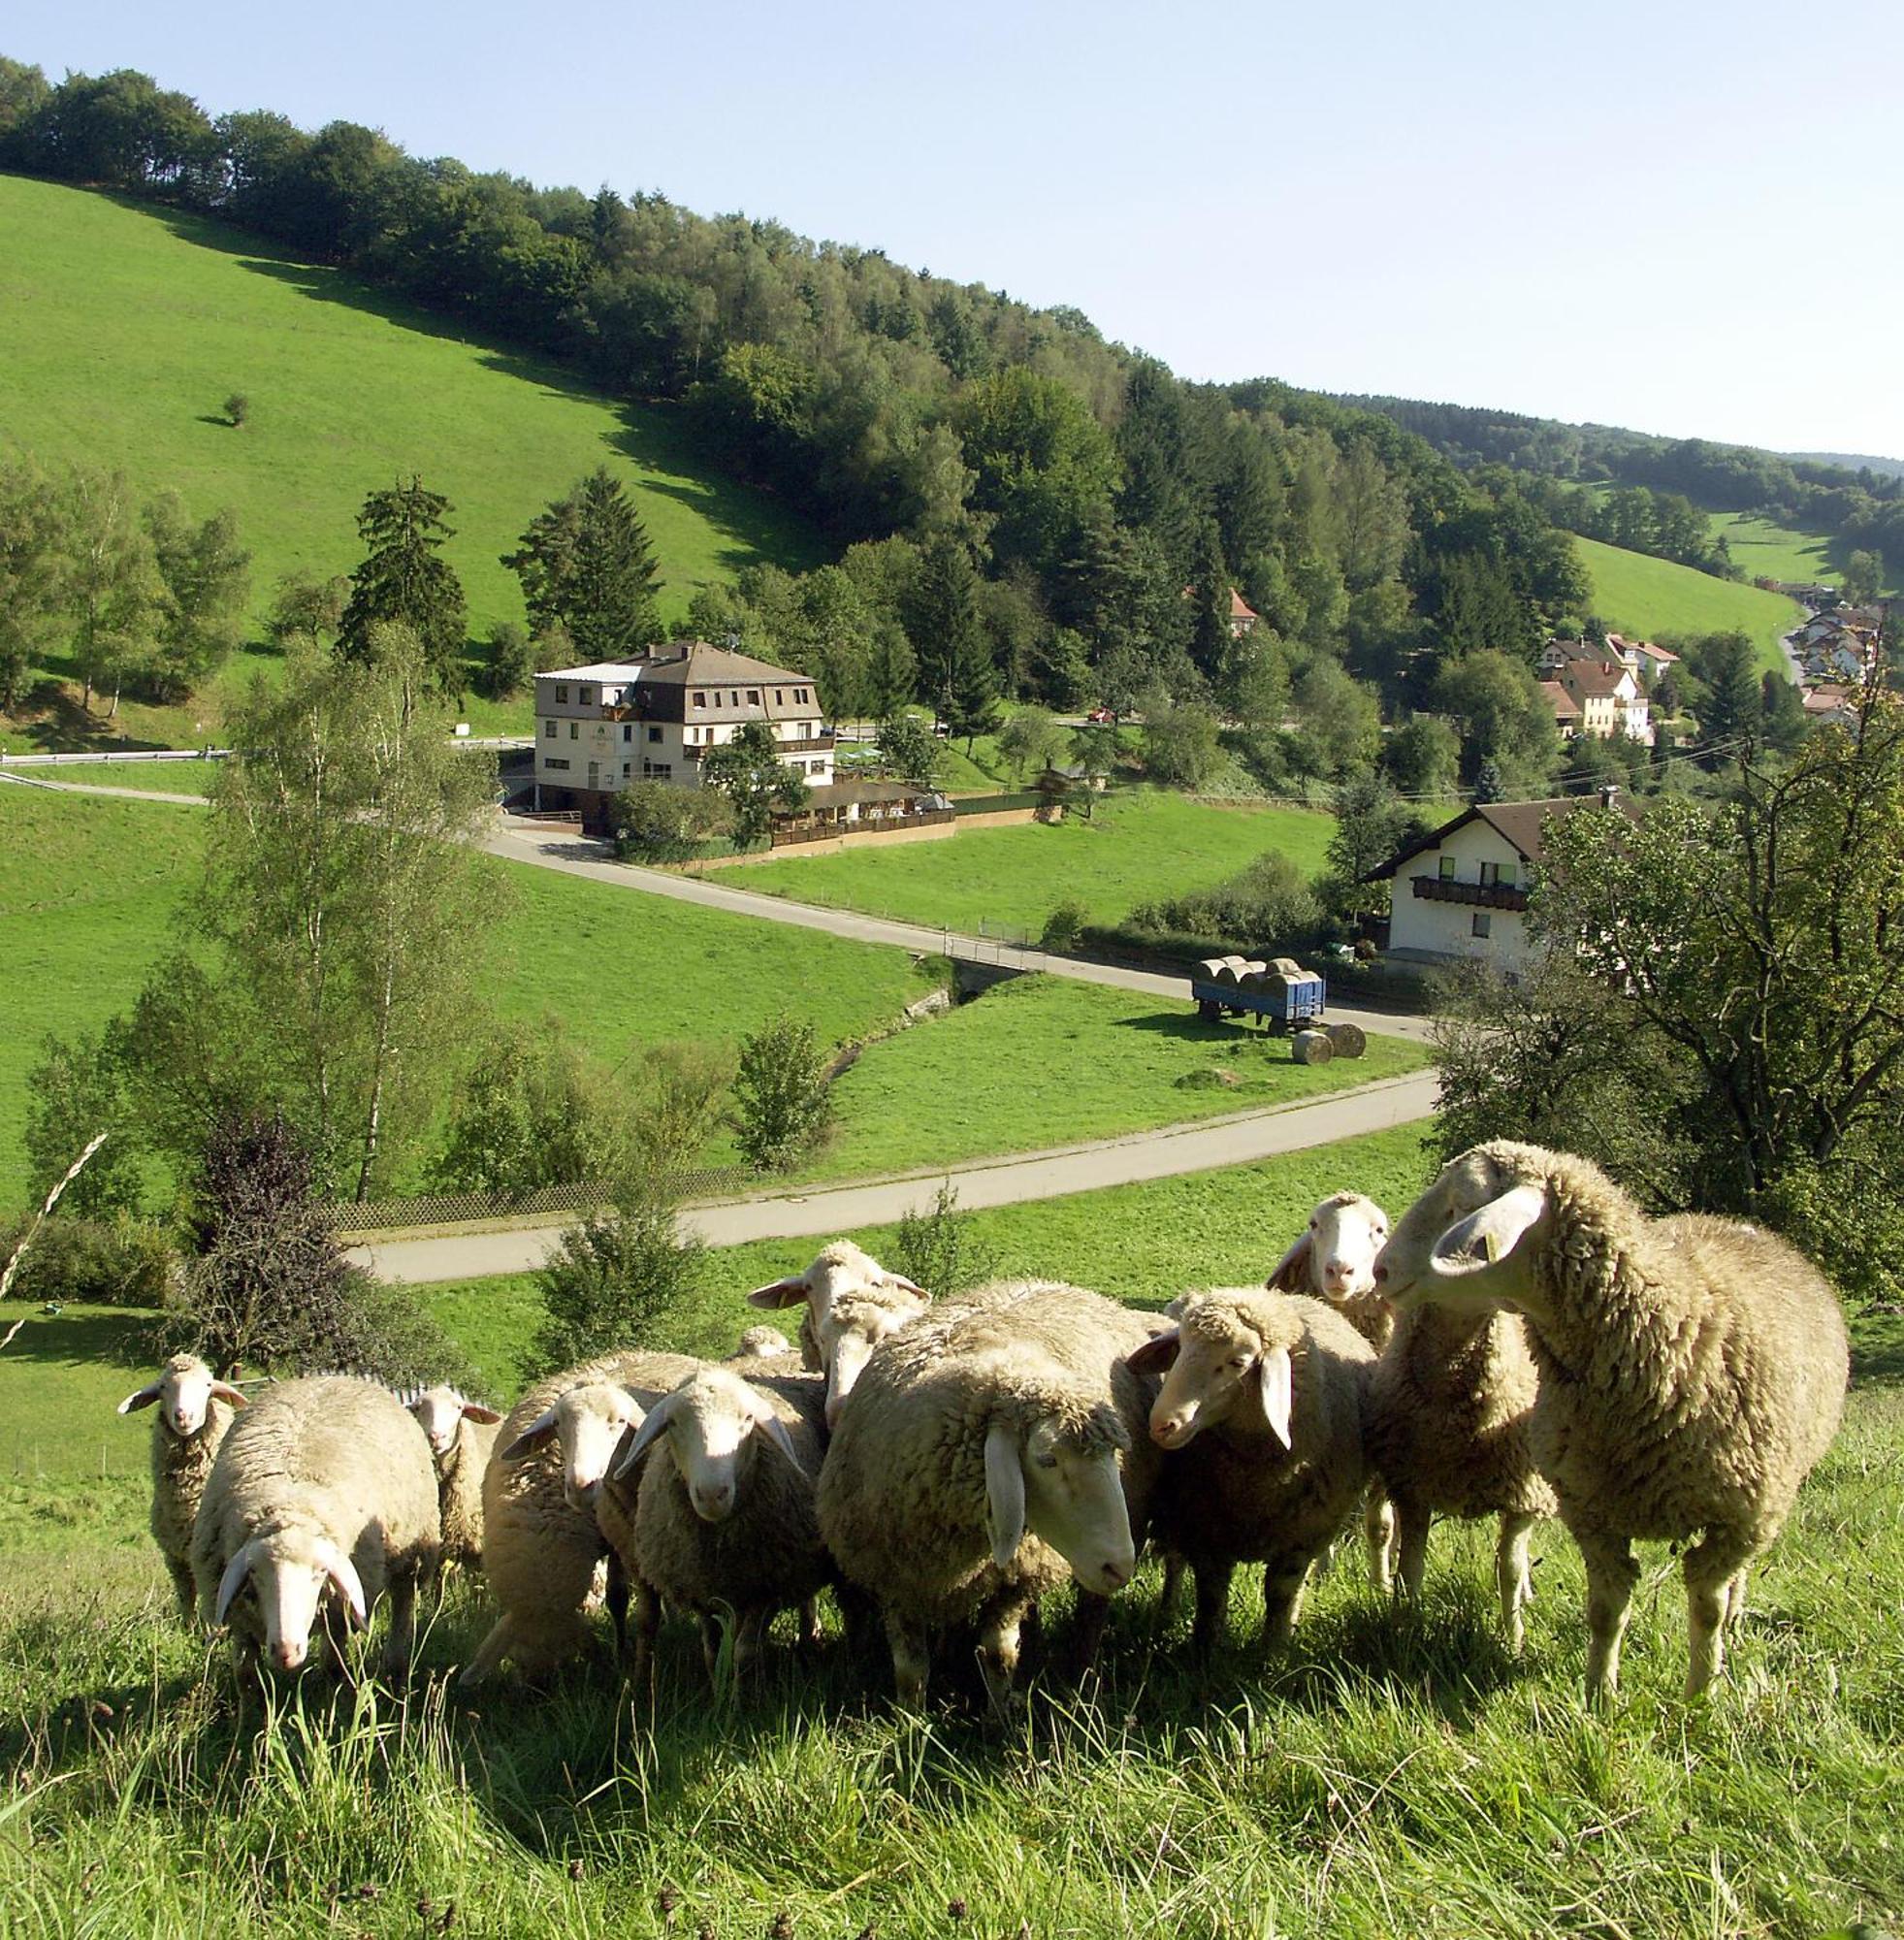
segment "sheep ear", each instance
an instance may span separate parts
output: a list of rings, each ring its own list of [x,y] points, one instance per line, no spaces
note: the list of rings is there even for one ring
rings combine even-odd
[[[1543,1185],[1524,1184],[1514,1187],[1444,1231],[1436,1243],[1427,1265],[1430,1277],[1451,1280],[1483,1271],[1509,1257],[1548,1209],[1548,1193]]]
[[[1292,1449],[1291,1417],[1293,1395],[1293,1367],[1287,1347],[1277,1346],[1264,1352],[1258,1364],[1262,1406],[1265,1419],[1272,1432],[1285,1449]]]
[[[1310,1284],[1311,1235],[1306,1232],[1289,1247],[1265,1281],[1265,1290],[1273,1291],[1307,1292]]]
[[[927,1291],[909,1278],[899,1274],[887,1270],[883,1274],[886,1284],[929,1302],[932,1297]]]
[[[369,1629],[369,1615],[366,1596],[359,1573],[347,1556],[333,1542],[324,1539],[315,1545],[315,1555],[320,1566],[344,1598],[352,1618],[359,1629]]]
[[[618,1480],[627,1476],[647,1453],[654,1443],[670,1425],[679,1407],[678,1394],[669,1394],[662,1399],[642,1418],[637,1407],[637,1424],[625,1451],[611,1471],[612,1478]]]
[[[1003,1424],[994,1424],[987,1433],[984,1450],[988,1525],[992,1561],[1001,1570],[1009,1567],[1024,1536],[1026,1516],[1025,1488],[1022,1462],[1016,1435]]]
[[[537,1417],[502,1451],[501,1458],[504,1462],[519,1462],[545,1444],[555,1435],[557,1423],[556,1411],[553,1406]]]
[[[211,1397],[224,1402],[235,1408],[242,1408],[248,1406],[248,1399],[238,1389],[223,1381],[214,1381],[210,1390]]]
[[[1174,1363],[1180,1346],[1180,1328],[1172,1326],[1154,1335],[1126,1357],[1126,1364],[1133,1373],[1143,1374],[1165,1372]]]
[[[255,1538],[246,1542],[228,1563],[218,1585],[212,1621],[214,1627],[225,1623],[231,1603],[251,1570],[256,1558],[257,1543]]]
[[[464,1416],[483,1425],[498,1425],[504,1417],[497,1410],[482,1405],[465,1402],[462,1410]]]
[[[800,1304],[808,1298],[809,1289],[805,1275],[781,1279],[755,1289],[746,1296],[749,1305],[758,1310],[775,1310]]]
[[[118,1405],[116,1412],[122,1416],[154,1405],[160,1397],[162,1383],[154,1382],[144,1387],[129,1396]]]
[[[757,1416],[757,1427],[762,1431],[795,1472],[810,1483],[814,1478],[801,1461],[787,1425],[768,1408]]]

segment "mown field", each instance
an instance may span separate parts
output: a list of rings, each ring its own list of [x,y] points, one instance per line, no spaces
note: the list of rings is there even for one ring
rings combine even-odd
[[[1198,1024],[1188,1004],[1039,977],[871,1045],[837,1083],[834,1132],[805,1175],[822,1179],[870,1175],[1078,1141],[1286,1102],[1418,1066],[1419,1048],[1378,1037],[1364,1060],[1298,1068],[1283,1046],[1234,1026]],[[502,910],[479,988],[499,1018],[534,1025],[550,1018],[593,1054],[614,1064],[658,1042],[690,1038],[732,1043],[783,1012],[810,1019],[829,1047],[888,1029],[944,971],[915,965],[906,953],[642,894],[517,863],[484,859],[503,887]],[[0,786],[0,908],[13,998],[0,1007],[0,1208],[22,1200],[27,1080],[46,1035],[93,1030],[129,1005],[170,938],[170,918],[196,879],[204,810]],[[135,775],[187,764],[138,764]],[[709,1162],[733,1156],[719,1141]]]
[[[254,631],[283,573],[349,571],[361,556],[354,519],[366,494],[413,471],[454,503],[447,556],[468,593],[472,638],[524,612],[517,580],[500,562],[543,504],[602,463],[630,488],[662,566],[663,613],[683,613],[694,590],[762,559],[800,567],[825,556],[814,531],[773,500],[739,486],[703,465],[664,413],[612,404],[555,366],[493,345],[328,269],[284,260],[277,249],[224,226],[45,182],[0,176],[7,302],[0,304],[0,368],[8,372],[4,441],[46,462],[122,469],[143,495],[174,487],[196,515],[235,506],[252,562]],[[119,724],[136,739],[193,746],[255,670],[275,664],[262,650],[238,657],[209,695],[179,710],[122,705]],[[478,724],[526,724],[525,706],[495,709],[470,697]],[[235,391],[248,396],[252,415],[241,430],[222,420],[222,402]]]
[[[961,830],[953,840],[763,862],[721,872],[722,884],[812,903],[964,931],[1038,935],[1054,906],[1069,899],[1083,903],[1093,922],[1115,922],[1139,903],[1182,893],[1223,880],[1270,849],[1289,855],[1307,876],[1321,869],[1334,819],[1322,812],[1248,805],[1221,806],[1156,790],[1132,790],[1098,803],[1090,820],[1069,815],[1061,824]]]
[[[882,1665],[867,1675],[831,1640],[807,1664],[776,1649],[754,1689],[708,1698],[692,1636],[671,1625],[652,1706],[597,1662],[531,1691],[508,1681],[470,1704],[445,1683],[487,1625],[479,1589],[455,1589],[435,1620],[408,1698],[303,1691],[270,1718],[236,1714],[222,1656],[171,1618],[143,1522],[145,1428],[110,1412],[144,1372],[127,1314],[72,1311],[32,1319],[0,1370],[0,1924],[11,1934],[467,1934],[913,1936],[1664,1934],[1823,1936],[1859,1921],[1888,1928],[1904,1903],[1904,1859],[1888,1804],[1904,1784],[1904,1529],[1893,1477],[1904,1432],[1904,1332],[1895,1317],[1859,1328],[1859,1379],[1845,1431],[1763,1569],[1727,1684],[1699,1707],[1678,1700],[1686,1644],[1677,1568],[1662,1547],[1646,1547],[1621,1708],[1603,1719],[1581,1707],[1582,1573],[1564,1532],[1541,1530],[1528,1657],[1510,1663],[1492,1638],[1485,1529],[1438,1529],[1422,1610],[1399,1617],[1377,1603],[1348,1550],[1319,1583],[1289,1654],[1264,1659],[1247,1571],[1232,1603],[1232,1642],[1202,1674],[1184,1661],[1186,1612],[1159,1612],[1154,1566],[1115,1603],[1098,1675],[1081,1688],[1042,1678],[1021,1728],[989,1726],[946,1667],[923,1719],[892,1714]],[[1189,1279],[1250,1277],[1323,1183],[1353,1182],[1402,1200],[1422,1172],[1414,1135],[1395,1134],[1266,1166],[978,1216],[1000,1266],[1061,1273],[1154,1303]],[[742,1315],[741,1290],[805,1255],[806,1245],[720,1253],[708,1300],[662,1330],[682,1344],[718,1350]],[[432,1298],[478,1359],[509,1352],[529,1319],[514,1281],[436,1292]]]
[[[1708,514],[1714,533],[1726,539],[1732,559],[1749,580],[1764,577],[1796,583],[1816,582],[1836,583],[1841,571],[1831,540],[1822,535],[1797,532],[1753,514],[1737,512],[1712,512]]]
[[[208,794],[215,765],[204,760],[143,760],[120,761],[91,760],[66,761],[48,765],[15,766],[14,773],[25,778],[28,788],[36,782],[79,785],[121,791],[202,797]]]
[[[1592,578],[1591,610],[1612,630],[1657,639],[1669,634],[1696,635],[1736,630],[1745,632],[1754,642],[1761,667],[1786,674],[1788,670],[1778,644],[1780,637],[1803,619],[1803,609],[1786,597],[1577,536],[1574,542]]]

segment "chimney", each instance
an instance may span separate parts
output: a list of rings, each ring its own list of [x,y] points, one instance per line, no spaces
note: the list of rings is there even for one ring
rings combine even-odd
[[[1611,809],[1619,792],[1618,785],[1611,782],[1603,782],[1597,790],[1599,804],[1603,809]]]

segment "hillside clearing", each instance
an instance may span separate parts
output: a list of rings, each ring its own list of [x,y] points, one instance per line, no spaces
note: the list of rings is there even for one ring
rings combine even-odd
[[[141,495],[176,488],[195,515],[233,505],[252,563],[254,637],[281,574],[347,572],[361,557],[354,519],[366,494],[413,471],[453,502],[448,557],[468,594],[470,637],[481,640],[495,622],[524,618],[520,588],[500,560],[540,508],[600,464],[629,485],[662,566],[663,616],[683,615],[694,591],[758,560],[800,568],[826,556],[814,530],[771,498],[739,486],[701,463],[663,410],[610,403],[554,365],[463,337],[452,324],[322,267],[284,260],[277,248],[220,224],[46,182],[0,175],[0,231],[6,235],[7,302],[0,305],[0,365],[8,373],[5,440],[55,468],[69,463],[123,470]],[[257,649],[237,657],[207,695],[177,710],[122,704],[116,724],[136,740],[189,746],[201,741],[254,672],[274,670],[275,657]],[[501,707],[471,701],[478,728],[525,725],[527,700]],[[235,388],[249,395],[252,415],[241,431],[223,420],[222,402]],[[70,733],[87,724],[68,713],[48,723]]]
[[[1726,539],[1732,560],[1750,581],[1761,577],[1793,583],[1837,582],[1841,571],[1831,540],[1822,535],[1797,532],[1753,514],[1741,512],[1714,512],[1708,514],[1715,534]]]
[[[1591,610],[1612,630],[1650,638],[1740,630],[1752,640],[1761,668],[1789,675],[1779,645],[1780,637],[1803,620],[1803,609],[1789,598],[1578,536],[1573,540],[1592,579]]]
[[[1089,820],[1071,814],[1060,824],[960,830],[952,840],[751,864],[720,872],[722,884],[805,902],[977,934],[1038,937],[1052,909],[1063,901],[1081,901],[1096,924],[1121,921],[1136,904],[1183,893],[1234,875],[1266,851],[1287,854],[1307,877],[1322,868],[1334,818],[1317,811],[1246,805],[1218,805],[1146,788],[1123,792],[1097,803]]]

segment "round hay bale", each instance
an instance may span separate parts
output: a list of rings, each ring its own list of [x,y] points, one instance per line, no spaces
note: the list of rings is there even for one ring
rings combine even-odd
[[[1328,1033],[1319,1029],[1307,1029],[1297,1032],[1292,1040],[1291,1054],[1293,1061],[1306,1065],[1326,1063],[1335,1055],[1335,1048]]]
[[[1237,954],[1224,956],[1215,980],[1222,984],[1234,986],[1240,984],[1246,960]]]
[[[1359,1058],[1365,1054],[1367,1047],[1366,1033],[1360,1027],[1348,1022],[1334,1022],[1323,1026],[1336,1055],[1350,1058]]]
[[[1224,956],[1200,960],[1199,967],[1204,981],[1213,981],[1219,978],[1227,960]]]

